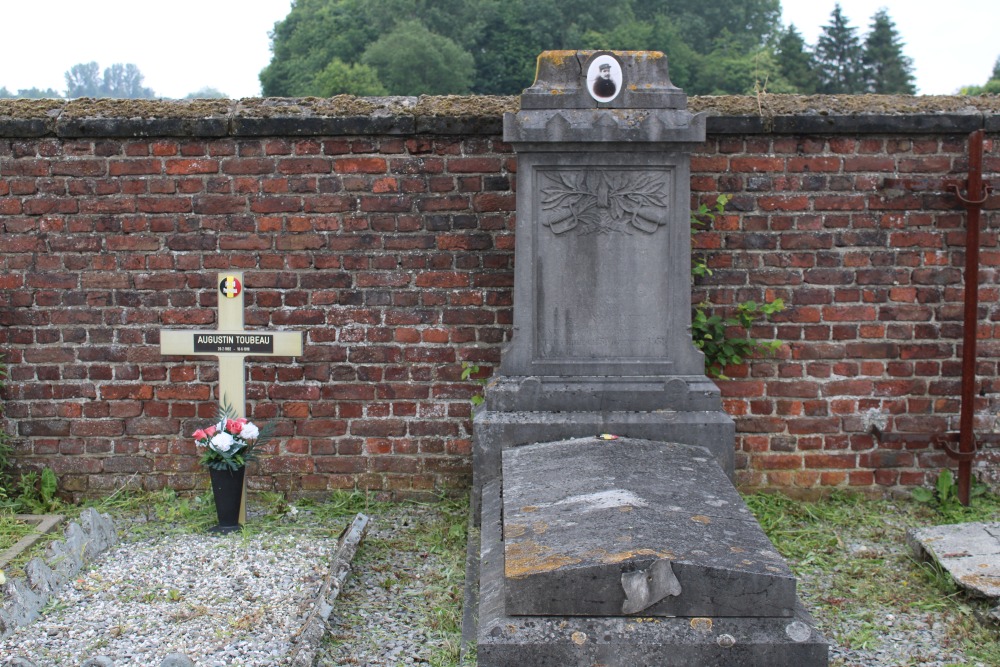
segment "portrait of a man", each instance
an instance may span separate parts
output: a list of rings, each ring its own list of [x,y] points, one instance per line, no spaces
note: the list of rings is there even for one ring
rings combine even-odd
[[[596,97],[614,97],[617,91],[617,87],[611,76],[611,67],[609,63],[602,63],[599,68],[599,75],[593,84],[593,91]]]
[[[587,75],[588,89],[592,97],[599,102],[609,102],[615,98],[620,91],[622,79],[622,72],[620,64],[611,55],[602,55],[594,59],[589,66]]]

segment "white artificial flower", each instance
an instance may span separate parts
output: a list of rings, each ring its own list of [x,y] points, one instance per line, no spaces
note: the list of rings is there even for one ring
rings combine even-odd
[[[251,440],[256,439],[259,435],[259,430],[257,426],[251,422],[247,422],[247,423],[243,425],[243,428],[240,434],[241,437],[246,440]]]
[[[219,452],[227,452],[234,443],[234,438],[230,433],[220,432],[212,437],[210,445],[215,450]]]

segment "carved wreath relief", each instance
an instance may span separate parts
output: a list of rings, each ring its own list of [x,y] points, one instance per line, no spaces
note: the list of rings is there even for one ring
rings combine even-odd
[[[656,171],[591,169],[586,170],[540,171],[540,221],[557,236],[575,229],[579,235],[623,233],[632,234],[635,229],[650,235],[668,221],[668,174]]]

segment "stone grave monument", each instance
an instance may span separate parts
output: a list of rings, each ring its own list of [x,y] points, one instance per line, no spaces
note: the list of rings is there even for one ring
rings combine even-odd
[[[476,643],[479,666],[533,666],[744,665],[804,667],[827,664],[827,645],[796,597],[796,580],[733,488],[734,423],[721,409],[720,391],[704,374],[704,361],[690,337],[689,153],[705,138],[705,118],[687,112],[685,94],[670,83],[666,58],[659,52],[544,52],[539,58],[535,83],[521,95],[521,112],[504,116],[504,137],[518,152],[517,215],[513,338],[474,418],[474,516],[482,529],[471,537],[465,638]]]

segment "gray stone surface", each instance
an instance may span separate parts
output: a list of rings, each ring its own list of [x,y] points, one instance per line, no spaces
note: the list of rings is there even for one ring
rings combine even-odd
[[[908,531],[908,541],[918,557],[930,559],[941,565],[959,585],[978,596],[992,598],[1000,598],[1000,523],[976,523],[936,526]]]
[[[827,665],[827,647],[796,599],[794,578],[733,489],[734,421],[722,411],[719,390],[704,374],[704,359],[691,340],[690,261],[690,151],[705,138],[706,120],[687,111],[685,95],[669,82],[666,57],[652,52],[547,52],[540,57],[536,83],[522,94],[521,112],[504,116],[504,137],[518,153],[513,337],[474,417],[474,515],[482,518],[477,616],[466,615],[465,626],[475,625],[479,665]],[[468,587],[477,569],[470,561]],[[620,438],[597,440],[603,432]]]
[[[506,613],[513,615],[622,615],[629,608],[646,616],[792,616],[796,604],[795,579],[710,453],[702,448],[627,438],[607,441],[592,437],[553,443],[539,443],[506,451],[503,456],[503,495]],[[653,581],[666,576],[665,595],[642,595],[645,605],[627,605],[625,582],[646,571]],[[680,588],[669,586],[675,576]]]
[[[505,137],[518,152],[518,166],[513,339],[503,352],[500,368],[484,392],[485,409],[476,412],[474,429],[476,489],[498,477],[501,451],[531,442],[589,436],[604,432],[708,447],[727,473],[733,475],[734,424],[722,410],[718,388],[704,374],[704,358],[691,341],[690,260],[690,150],[705,138],[705,119],[686,110],[686,96],[669,81],[666,58],[654,52],[547,52],[540,56],[537,81],[522,96],[522,111],[505,116]],[[619,95],[609,104],[600,103],[587,91],[587,65],[597,57],[612,58],[620,64],[623,78]]]
[[[643,152],[633,144],[558,144],[559,151],[541,151],[514,143],[518,151],[517,236],[515,251],[514,335],[502,358],[500,374],[511,376],[595,377],[704,376],[703,355],[692,345],[690,334],[690,287],[689,156],[670,144],[651,144],[660,150]]]
[[[663,109],[686,108],[687,95],[670,82],[666,55],[655,51],[546,51],[538,57],[535,83],[521,95],[521,109],[592,109],[596,107],[622,109],[647,108]],[[589,63],[601,55],[610,55],[618,61],[622,71],[621,93],[610,103],[599,103],[589,94],[584,84]]]
[[[542,412],[526,411],[510,412],[489,410],[482,406],[474,415],[474,488],[479,489],[490,481],[500,478],[501,453],[506,449],[536,442],[556,441],[608,433],[635,438],[703,446],[711,452],[727,475],[732,477],[734,470],[734,448],[735,426],[733,420],[723,411],[690,411],[660,410],[647,412],[605,411],[571,412]]]
[[[530,411],[557,412],[596,412],[605,413],[619,411],[638,412],[669,411],[718,411],[721,407],[720,392],[715,384],[702,375],[694,376],[659,376],[574,378],[570,379],[551,377],[524,376],[520,377],[500,376],[490,380],[485,397],[485,409],[492,411],[507,412]]]
[[[35,557],[25,566],[25,578],[9,580],[2,588],[2,607],[0,611],[0,639],[7,638],[17,627],[26,625],[35,619],[50,597],[79,572],[83,565],[117,542],[117,535],[111,518],[89,507],[81,513],[77,522],[72,522],[66,527],[63,539],[51,542],[46,549],[45,560]]]
[[[95,656],[84,661],[81,665],[81,667],[114,667],[114,661],[110,658],[106,656]]]
[[[504,607],[504,560],[501,536],[500,482],[493,482],[484,490],[480,577],[480,600],[477,633],[477,659],[480,667],[566,667],[602,665],[606,667],[690,667],[698,665],[725,665],[729,667],[821,667],[828,664],[828,646],[812,626],[812,620],[801,606],[797,606],[794,617],[660,617],[514,616],[506,613]]]

